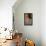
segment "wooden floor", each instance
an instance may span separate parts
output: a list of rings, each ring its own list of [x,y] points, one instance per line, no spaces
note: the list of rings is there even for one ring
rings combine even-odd
[[[6,40],[6,42],[2,43],[0,46],[16,46],[15,43],[15,39],[11,40]]]

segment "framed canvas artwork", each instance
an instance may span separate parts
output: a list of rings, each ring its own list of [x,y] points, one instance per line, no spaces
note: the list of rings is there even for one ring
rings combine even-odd
[[[24,13],[24,25],[32,25],[33,23],[33,14],[31,13]]]

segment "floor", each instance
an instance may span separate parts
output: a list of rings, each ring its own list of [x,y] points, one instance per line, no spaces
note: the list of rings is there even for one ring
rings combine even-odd
[[[6,40],[6,42],[2,43],[0,46],[16,46],[15,41],[15,39],[11,40]]]

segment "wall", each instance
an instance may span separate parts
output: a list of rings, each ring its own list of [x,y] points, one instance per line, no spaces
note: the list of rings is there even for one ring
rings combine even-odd
[[[17,32],[22,32],[23,33],[23,37],[26,38],[30,39],[35,41],[36,46],[41,46],[41,41],[40,37],[41,39],[40,35],[41,37],[40,30],[40,23],[39,25],[40,21],[39,22],[40,18],[39,20],[41,8],[40,0],[23,0],[23,2],[19,5],[18,6],[16,9],[14,7],[15,12],[14,13],[15,17],[14,15],[15,20],[14,25],[15,23],[15,28],[19,31]],[[31,26],[24,26],[24,13],[33,13],[33,25]],[[15,6],[15,5],[14,4],[14,6]]]
[[[0,27],[8,27],[6,28],[12,29],[12,7],[16,1],[17,0],[0,0]]]
[[[41,26],[41,38],[42,46],[46,46],[46,0],[42,0],[41,3],[41,14],[40,19],[41,21],[40,20]]]

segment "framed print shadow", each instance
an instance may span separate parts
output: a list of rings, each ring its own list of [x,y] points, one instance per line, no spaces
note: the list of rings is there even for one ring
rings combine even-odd
[[[31,13],[24,13],[24,25],[31,25],[32,27],[33,23],[33,14]]]

